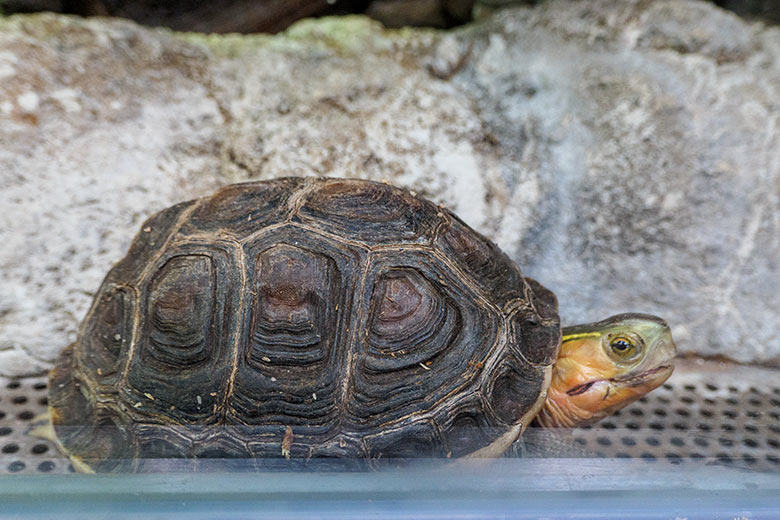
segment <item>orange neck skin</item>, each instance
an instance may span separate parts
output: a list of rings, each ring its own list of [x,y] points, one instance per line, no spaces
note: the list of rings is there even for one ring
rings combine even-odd
[[[605,352],[600,337],[588,337],[568,340],[564,339],[559,357],[555,365],[551,384],[545,404],[536,419],[537,425],[549,428],[575,428],[592,424],[621,408],[626,406],[660,385],[671,375],[672,369],[671,365],[663,365],[656,367],[649,367],[639,372],[632,372],[626,368],[615,363]]]

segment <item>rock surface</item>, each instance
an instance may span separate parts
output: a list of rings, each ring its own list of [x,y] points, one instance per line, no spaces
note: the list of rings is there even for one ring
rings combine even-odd
[[[780,89],[780,30],[747,23],[702,1],[548,2],[540,6],[514,8],[453,32],[422,30],[389,31],[362,17],[303,21],[276,37],[179,35],[115,20],[84,20],[46,15],[0,19],[0,271],[0,375],[21,375],[47,370],[61,348],[75,339],[79,323],[108,268],[123,255],[144,217],[175,202],[204,195],[223,183],[290,175],[325,175],[384,179],[416,190],[453,208],[471,225],[492,238],[526,270],[558,294],[565,324],[630,310],[656,313],[668,318],[682,351],[726,355],[744,362],[780,363]]]

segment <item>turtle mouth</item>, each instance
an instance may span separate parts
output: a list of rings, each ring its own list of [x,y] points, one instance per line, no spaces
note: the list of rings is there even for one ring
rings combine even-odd
[[[624,376],[610,379],[609,381],[624,386],[634,387],[643,385],[657,381],[659,381],[659,384],[666,380],[670,376],[673,371],[673,365],[669,364],[665,364],[648,370],[636,373],[630,373]]]
[[[645,371],[630,373],[620,377],[590,381],[586,383],[575,386],[567,391],[567,395],[572,396],[580,395],[586,392],[595,384],[604,381],[625,387],[636,387],[650,384],[654,387],[659,385],[669,377],[673,371],[673,365],[669,364],[665,364]]]

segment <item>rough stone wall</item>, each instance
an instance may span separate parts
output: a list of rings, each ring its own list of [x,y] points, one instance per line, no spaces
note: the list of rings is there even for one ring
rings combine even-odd
[[[179,35],[115,20],[88,20],[44,15],[0,20],[0,375],[42,372],[77,334],[78,325],[107,269],[123,255],[143,219],[173,202],[203,196],[224,183],[289,175],[324,175],[383,179],[412,188],[450,207],[507,251],[526,271],[558,293],[564,323],[599,319],[609,314],[631,310],[657,313],[668,319],[682,351],[726,355],[745,362],[780,363],[780,30],[751,24],[701,1],[550,1],[541,6],[512,8],[456,31],[388,30],[362,17],[300,22],[276,37]]]

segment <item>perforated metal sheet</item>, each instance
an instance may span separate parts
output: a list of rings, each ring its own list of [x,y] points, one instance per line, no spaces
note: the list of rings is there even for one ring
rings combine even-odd
[[[527,452],[526,456],[564,457],[633,458],[652,464],[662,460],[685,467],[696,464],[720,464],[767,472],[780,472],[780,371],[697,360],[679,361],[675,373],[666,385],[593,427],[559,432],[552,438],[529,431],[525,439],[545,443],[545,449]],[[0,378],[0,474],[49,473],[66,473],[74,471],[68,461],[58,453],[53,443],[29,436],[33,420],[47,409],[46,378],[38,377],[11,380]]]
[[[73,470],[67,459],[61,456],[53,443],[28,435],[34,420],[47,411],[47,382],[45,377],[13,379],[0,378],[0,474],[9,473],[66,473]]]

